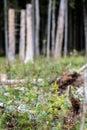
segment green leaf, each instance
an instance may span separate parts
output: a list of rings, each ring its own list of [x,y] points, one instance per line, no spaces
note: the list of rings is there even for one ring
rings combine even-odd
[[[7,92],[3,94],[7,97],[10,97],[10,93],[8,92]]]
[[[2,88],[0,88],[0,93],[3,93],[4,91],[4,89]]]
[[[17,92],[15,93],[14,94],[15,98],[18,99],[19,97],[19,93]]]
[[[0,97],[0,102],[5,102],[7,100],[3,97]]]

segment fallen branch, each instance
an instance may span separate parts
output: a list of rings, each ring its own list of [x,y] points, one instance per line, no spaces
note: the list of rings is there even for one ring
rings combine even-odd
[[[0,85],[8,85],[8,86],[20,84],[24,84],[28,82],[28,79],[18,79],[20,80],[14,79],[7,79],[3,80],[0,80]],[[38,78],[40,79],[33,79],[32,82],[34,84],[40,83],[44,81],[45,80]]]
[[[87,64],[84,65],[80,68],[78,72],[80,72],[78,73],[85,71],[83,70],[87,69]]]
[[[25,83],[26,80],[24,79],[17,80],[11,79],[7,79],[9,80],[2,80],[0,81],[0,85],[12,85],[17,84],[21,84]]]

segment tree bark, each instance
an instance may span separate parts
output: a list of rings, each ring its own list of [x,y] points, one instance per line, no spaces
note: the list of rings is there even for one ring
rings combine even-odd
[[[10,61],[14,61],[15,59],[15,13],[14,9],[9,9],[9,13],[8,11],[9,15],[9,23],[8,21],[9,25],[9,43],[8,56],[8,60]]]
[[[26,55],[24,63],[25,62],[26,63],[30,61],[31,62],[33,62],[33,52],[34,54],[33,49],[33,42],[32,29],[32,5],[30,4],[28,4],[26,10],[26,30],[27,28],[26,33],[27,33],[26,36]]]
[[[68,49],[69,47],[69,52],[73,51],[72,50],[72,41],[73,43],[72,32],[73,29],[72,24],[72,11],[70,7],[69,10],[69,34],[68,32],[69,36],[68,39],[69,37],[69,45]]]
[[[24,61],[25,53],[25,10],[21,10],[21,15],[20,22],[21,20],[20,27],[20,39],[19,52],[19,57],[20,61]]]
[[[68,49],[67,51],[68,39],[68,0],[64,1],[66,2],[65,5],[65,30],[64,43],[64,57],[68,56],[67,55]]]
[[[64,22],[65,8],[65,0],[61,0],[60,2],[59,15],[57,24],[57,28],[56,39],[55,52],[54,57],[55,59],[59,59],[61,57],[62,49],[63,36],[64,28]]]
[[[47,37],[47,58],[51,57],[50,56],[50,33],[51,29],[50,31],[51,25],[51,9],[52,5],[51,7],[52,1],[53,0],[49,0],[48,11],[48,24]]]
[[[5,38],[5,51],[7,58],[8,56],[8,20],[7,7],[7,0],[4,0],[4,26]]]
[[[35,48],[36,50],[35,45],[35,0],[32,0],[32,33],[33,41],[33,45],[34,49],[33,47],[34,54],[32,55],[35,55]]]
[[[54,55],[55,43],[55,9],[56,1],[54,0],[52,6],[52,55]]]
[[[39,9],[39,0],[35,0],[35,7],[36,11],[35,9],[36,15],[35,14],[36,18],[36,26],[35,33],[36,31],[35,36],[35,47],[36,45],[35,49],[36,47],[35,53],[36,51],[36,56],[39,56],[40,55],[39,46],[39,32],[40,22]]]

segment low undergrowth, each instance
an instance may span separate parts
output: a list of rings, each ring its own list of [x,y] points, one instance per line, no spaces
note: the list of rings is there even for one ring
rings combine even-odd
[[[55,82],[53,82],[56,78],[60,76],[63,72],[74,69],[77,70],[86,62],[84,57],[80,56],[69,56],[71,57],[60,59],[62,60],[57,61],[50,59],[49,61],[42,57],[38,59],[36,59],[34,64],[30,63],[25,64],[21,63],[19,63],[18,59],[14,64],[10,64],[7,60],[1,59],[0,64],[0,73],[6,73],[10,79],[27,79],[25,84],[23,84],[11,85],[7,87],[2,85],[1,87],[0,85],[0,103],[4,103],[2,108],[0,108],[0,130],[51,130],[62,130],[64,116],[68,113],[69,109],[71,106],[71,104],[68,98],[68,94],[59,95],[58,86]],[[78,130],[80,122],[77,122],[75,127],[74,130]],[[38,79],[44,79],[40,82],[38,82]],[[33,78],[37,80],[34,82]],[[54,91],[56,92],[54,94],[53,90]],[[87,124],[84,125],[87,126]],[[84,130],[86,130],[85,127]]]

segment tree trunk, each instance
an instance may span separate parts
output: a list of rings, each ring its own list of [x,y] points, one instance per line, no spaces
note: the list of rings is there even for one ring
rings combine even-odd
[[[87,57],[87,13],[85,5],[85,2],[83,6],[84,19],[84,28],[85,40],[85,53]]]
[[[50,54],[50,33],[51,29],[50,31],[51,25],[51,9],[52,5],[51,7],[52,1],[53,0],[49,0],[48,13],[48,24],[47,37],[47,58],[49,58]]]
[[[69,36],[68,39],[69,37],[69,47],[68,48],[70,53],[72,50],[72,40],[73,42],[72,33],[73,28],[72,25],[72,11],[70,7],[69,10],[69,34],[68,32]]]
[[[64,57],[68,56],[67,55],[67,51],[68,39],[68,0],[64,1],[66,2],[65,5],[65,31],[64,44]]]
[[[8,58],[9,61],[14,61],[15,59],[15,13],[14,9],[9,9],[9,13],[8,11],[9,15],[9,23],[8,21],[9,25],[9,45]]]
[[[55,43],[55,9],[56,1],[55,0],[53,1],[52,10],[52,55],[54,55]]]
[[[33,46],[34,46],[33,50],[35,53],[35,48],[36,50],[35,45],[35,0],[32,0],[32,33],[33,37],[32,35],[33,39]],[[35,55],[35,54],[34,53],[34,55]]]
[[[8,56],[8,23],[7,20],[8,22],[7,14],[8,16],[7,11],[7,0],[4,0],[4,26],[5,38],[5,51],[7,58]]]
[[[32,29],[32,5],[30,4],[27,5],[26,14],[26,30],[27,28],[26,33],[27,33],[26,36],[26,55],[24,63],[25,62],[26,63],[30,61],[31,62],[33,62],[33,42]]]
[[[20,61],[24,61],[25,53],[25,10],[21,10],[21,14],[20,23],[21,21],[20,26],[20,39],[19,52],[19,57]]]
[[[63,36],[64,28],[64,21],[65,7],[65,0],[61,0],[60,2],[59,15],[57,24],[57,28],[56,39],[55,52],[54,57],[55,59],[59,59],[61,57],[62,49]]]
[[[36,55],[37,56],[39,56],[40,53],[39,48],[39,32],[40,22],[39,9],[39,0],[35,0],[35,8],[36,16],[35,14],[36,18],[36,26],[35,33],[36,31],[35,36],[35,44],[36,48],[35,46],[36,51],[35,49]]]

